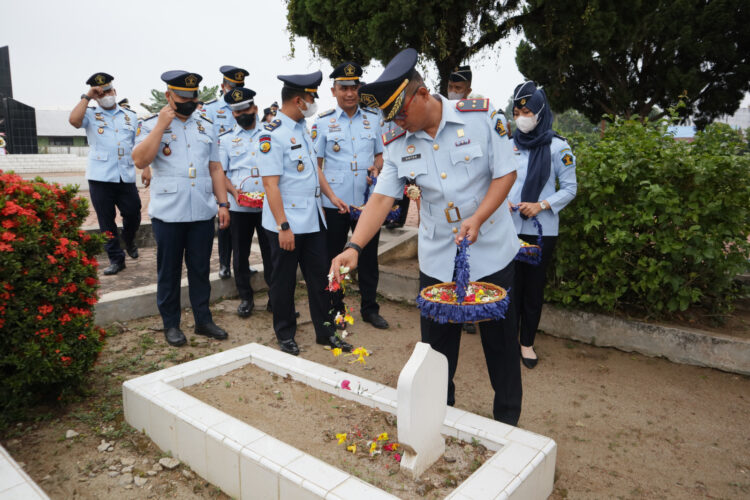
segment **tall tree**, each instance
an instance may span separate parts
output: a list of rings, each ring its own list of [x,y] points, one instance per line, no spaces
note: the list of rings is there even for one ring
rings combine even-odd
[[[523,16],[522,26],[526,39],[517,49],[517,63],[522,74],[545,86],[553,108],[559,110],[574,108],[596,123],[606,114],[658,119],[682,97],[686,105],[683,116],[693,118],[699,127],[724,114],[732,114],[738,107],[744,93],[750,90],[750,9],[746,0],[633,0],[626,2],[615,0],[570,0],[563,2],[528,0],[526,7],[533,15]],[[648,116],[655,106],[660,112]]]
[[[354,60],[366,65],[373,58],[384,64],[403,48],[414,47],[427,59],[435,62],[439,73],[441,93],[446,94],[449,74],[464,61],[483,49],[490,48],[503,38],[515,24],[521,0],[425,0],[417,2],[410,0],[397,0],[386,2],[371,0],[348,1],[314,0],[287,0],[288,14],[288,30],[294,35],[307,37],[313,51],[330,60],[334,65],[346,60]]]
[[[158,113],[167,103],[165,92],[155,89],[151,89],[151,104],[140,103],[141,106],[152,113]],[[199,93],[199,100],[203,102],[209,101],[217,97],[218,89],[218,85],[210,87],[206,86],[205,85]]]

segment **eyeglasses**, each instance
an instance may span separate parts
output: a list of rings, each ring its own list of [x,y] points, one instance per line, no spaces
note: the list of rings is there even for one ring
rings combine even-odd
[[[408,102],[402,107],[393,119],[394,120],[405,120],[408,116],[407,110],[419,89],[423,87],[418,87],[412,95]]]

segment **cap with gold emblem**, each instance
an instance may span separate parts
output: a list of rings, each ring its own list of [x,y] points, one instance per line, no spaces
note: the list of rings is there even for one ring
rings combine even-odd
[[[92,87],[101,87],[101,90],[106,91],[113,87],[109,83],[115,78],[107,73],[99,72],[92,75],[86,82],[86,84]]]
[[[317,92],[319,86],[322,81],[322,72],[320,70],[309,74],[287,75],[277,75],[277,78],[283,82],[285,87],[306,92],[311,94],[315,98],[319,97]]]
[[[532,81],[526,81],[515,88],[513,95],[513,104],[515,108],[521,109],[526,107],[536,114],[544,107],[544,100],[540,93],[537,92],[536,84]]]
[[[245,78],[249,73],[247,70],[233,66],[225,65],[220,67],[220,71],[224,77],[224,83],[232,87],[243,87]]]
[[[456,82],[461,82],[465,81],[472,82],[472,74],[470,66],[466,65],[457,67],[449,76],[449,81]]]
[[[414,73],[418,55],[417,50],[408,47],[396,55],[388,64],[381,75],[374,81],[360,87],[359,92],[360,102],[363,106],[382,109],[384,121],[392,121],[404,104],[405,90]]]
[[[198,97],[199,85],[202,79],[202,76],[196,73],[179,70],[174,70],[162,73],[161,78],[167,85],[167,87],[181,97],[192,98]]]
[[[248,108],[254,104],[254,97],[257,93],[251,89],[243,87],[238,87],[224,94],[223,99],[229,106],[232,111],[240,111]]]
[[[347,61],[337,66],[329,76],[333,80],[343,86],[351,86],[360,84],[360,78],[363,72],[362,68],[358,63]]]

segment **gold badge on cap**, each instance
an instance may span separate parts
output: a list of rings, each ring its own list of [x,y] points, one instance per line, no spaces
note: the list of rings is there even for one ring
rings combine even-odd
[[[378,100],[373,96],[375,95],[363,93],[360,97],[360,102],[362,102],[365,106],[373,108],[380,106]]]
[[[344,69],[345,76],[350,77],[354,76],[356,72],[356,68],[351,64],[348,64]]]
[[[238,89],[237,89],[232,92],[232,98],[237,102],[241,101],[243,96],[242,91]]]
[[[197,84],[197,77],[191,74],[185,77],[185,83],[187,87],[195,87]]]
[[[526,104],[527,100],[526,98],[522,98],[520,102],[521,106],[524,106]]]
[[[105,82],[105,77],[102,75],[100,74],[95,77],[96,84],[103,85]]]
[[[235,75],[235,79],[240,81],[244,80],[244,73],[242,72],[236,72]]]

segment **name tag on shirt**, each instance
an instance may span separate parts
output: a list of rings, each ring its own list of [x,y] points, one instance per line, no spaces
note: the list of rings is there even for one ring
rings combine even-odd
[[[402,162],[409,161],[422,158],[421,157],[421,154],[417,153],[418,154],[414,154],[402,157],[401,160]]]

